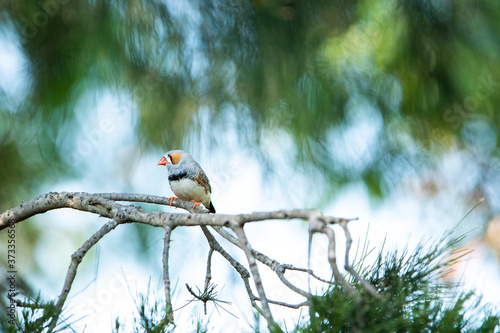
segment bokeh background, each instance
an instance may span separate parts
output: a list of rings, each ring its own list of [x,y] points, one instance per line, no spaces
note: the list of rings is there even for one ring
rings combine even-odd
[[[331,215],[361,218],[351,226],[357,247],[368,241],[371,248],[378,248],[385,241],[390,248],[410,247],[422,240],[437,238],[452,228],[484,197],[484,201],[457,227],[457,233],[469,233],[461,246],[474,251],[449,278],[475,290],[491,303],[500,299],[498,285],[500,278],[500,112],[500,2],[493,0],[354,0],[336,1],[261,0],[246,1],[100,0],[4,0],[0,2],[0,211],[49,191],[130,192],[171,196],[165,168],[155,165],[166,150],[186,149],[200,162],[212,182],[214,207],[221,213],[242,213],[260,210],[315,207]],[[162,230],[129,224],[110,233],[83,261],[65,313],[77,328],[93,331],[112,328],[117,316],[131,330],[138,292],[161,300],[161,262]],[[17,269],[27,288],[47,299],[54,299],[60,291],[71,254],[105,221],[86,213],[66,211],[48,213],[17,225]],[[190,327],[200,320],[216,330],[222,324],[229,329],[250,330],[255,323],[236,274],[221,260],[215,262],[214,282],[219,285],[221,298],[233,303],[224,307],[239,319],[213,306],[208,317],[203,316],[201,306],[192,304],[176,312],[180,325]],[[199,229],[175,230],[172,251],[174,307],[183,306],[189,298],[183,284],[203,286],[207,245]],[[307,227],[301,222],[271,222],[248,227],[253,247],[282,261],[307,266]],[[312,267],[328,278],[324,242],[319,238],[313,247]],[[270,297],[297,301],[266,272]],[[305,312],[275,310],[293,325]],[[2,245],[0,263],[6,265],[6,246]],[[144,205],[145,210],[172,209]],[[6,244],[6,234],[1,233],[0,244]]]

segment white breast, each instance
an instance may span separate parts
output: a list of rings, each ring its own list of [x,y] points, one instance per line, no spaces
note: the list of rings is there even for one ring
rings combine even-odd
[[[170,186],[175,195],[179,198],[183,200],[188,201],[193,200],[198,202],[202,202],[204,206],[209,207],[210,199],[210,193],[206,193],[205,189],[196,182],[187,178],[186,178],[170,182]]]

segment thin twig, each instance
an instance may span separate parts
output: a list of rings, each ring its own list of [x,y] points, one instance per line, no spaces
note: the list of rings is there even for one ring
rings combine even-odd
[[[243,281],[250,300],[253,307],[260,313],[262,313],[262,309],[257,305],[255,301],[261,301],[258,297],[253,294],[249,281],[250,274],[244,266],[243,266],[230,255],[226,252],[213,236],[205,225],[201,227],[206,237],[211,249],[218,252],[233,266],[240,276]],[[269,303],[296,309],[303,306],[307,305],[307,301],[300,303],[296,304],[292,304],[284,302],[276,301],[268,299]],[[295,269],[294,267],[289,269]]]
[[[275,301],[270,299],[268,299],[268,302],[271,304],[277,305],[294,309],[297,309],[301,307],[306,306],[308,305],[308,301],[300,302],[302,303],[292,304],[288,303],[279,301]],[[256,298],[256,300],[261,300],[258,298]]]
[[[214,249],[210,247],[208,255],[207,264],[206,276],[205,281],[204,289],[206,292],[209,288],[210,282],[212,277],[211,270],[211,265],[212,255],[214,251]],[[204,302],[204,310],[205,316],[207,313],[206,302]]]
[[[288,270],[295,270],[305,272],[320,280],[327,281],[318,277],[309,269],[299,269],[287,264],[282,264],[275,260],[270,258],[262,253],[254,249],[251,249],[253,255],[256,259],[270,268],[277,274],[279,278],[288,288],[297,293],[307,298],[313,297],[310,293],[303,290],[297,287],[290,282],[283,274]],[[221,227],[213,227],[219,234],[234,245],[240,247],[237,239]]]
[[[249,280],[250,274],[246,268],[225,251],[210,232],[206,226],[200,226],[209,244],[210,248],[220,253],[235,269],[239,274],[242,279],[243,280],[252,305],[255,308],[259,311],[260,309],[255,302],[256,297],[253,294],[250,285]]]
[[[212,277],[211,270],[211,263],[212,257],[214,250],[212,247],[210,247],[208,255],[207,264],[207,268],[205,281],[205,285],[204,289],[206,290],[207,289]]]
[[[242,226],[236,226],[232,228],[238,237],[238,241],[246,256],[254,281],[261,303],[262,307],[263,315],[266,319],[268,323],[268,327],[274,326],[275,322],[273,318],[265,292],[258,268],[257,263],[252,253],[250,245]]]
[[[171,238],[172,227],[170,225],[166,224],[164,228],[165,232],[163,251],[163,275],[164,285],[166,304],[166,319],[169,323],[174,321],[170,287],[169,270],[169,266],[168,262],[170,242]]]
[[[71,262],[67,272],[64,284],[54,309],[54,314],[48,328],[48,333],[51,333],[55,328],[65,302],[75,278],[77,269],[86,253],[103,237],[117,226],[118,224],[123,223],[122,221],[110,220],[105,224],[84,243],[71,257]]]
[[[367,281],[358,274],[356,270],[351,267],[350,264],[349,255],[352,243],[352,238],[350,233],[345,222],[341,222],[340,225],[343,229],[345,234],[346,239],[346,243],[345,262],[344,267],[349,273],[353,275],[355,279],[359,281],[368,292],[374,297],[381,300],[381,296],[378,294],[376,289]]]
[[[294,267],[293,265],[287,264],[280,264],[287,270],[292,270],[304,272],[308,274],[312,277],[316,279],[321,282],[328,284],[332,284],[332,281],[324,279],[316,275],[312,269],[301,268],[299,267]]]
[[[352,296],[356,294],[354,289],[350,283],[346,281],[340,272],[337,265],[336,258],[336,249],[335,234],[332,228],[329,228],[325,221],[321,218],[321,214],[319,212],[311,216],[310,221],[309,228],[310,232],[317,232],[325,234],[329,240],[328,245],[328,260],[332,269],[332,273],[336,282],[340,283],[346,290],[348,294]]]

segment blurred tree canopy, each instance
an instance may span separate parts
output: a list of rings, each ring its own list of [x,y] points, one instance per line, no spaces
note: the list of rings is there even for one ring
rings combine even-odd
[[[4,210],[30,195],[34,188],[58,174],[71,175],[76,165],[63,150],[63,144],[72,134],[77,104],[90,90],[107,89],[130,96],[137,119],[137,136],[143,149],[192,146],[202,127],[209,126],[207,142],[213,146],[224,146],[224,129],[230,126],[237,129],[239,144],[263,147],[266,136],[276,132],[290,137],[296,146],[287,153],[300,169],[323,175],[335,187],[362,180],[374,196],[383,196],[405,175],[427,169],[451,151],[464,151],[468,162],[480,171],[470,188],[472,194],[484,196],[485,184],[500,184],[499,136],[500,115],[496,110],[500,103],[500,4],[495,0],[365,0],[325,1],[277,0],[230,1],[224,0],[159,1],[147,0],[114,1],[110,0],[75,1],[65,0],[2,0],[0,18],[1,36],[15,42],[25,60],[24,89],[16,94],[3,85],[0,94],[0,208]],[[500,202],[489,201],[489,208],[499,209]]]

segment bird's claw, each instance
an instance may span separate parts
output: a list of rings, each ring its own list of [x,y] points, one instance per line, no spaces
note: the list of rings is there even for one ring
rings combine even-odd
[[[198,206],[202,204],[201,202],[197,202],[193,200],[190,201],[194,203],[194,204],[192,208],[193,209]]]
[[[169,205],[172,206],[173,201],[177,200],[179,198],[173,197],[171,197],[167,200],[169,201]]]

